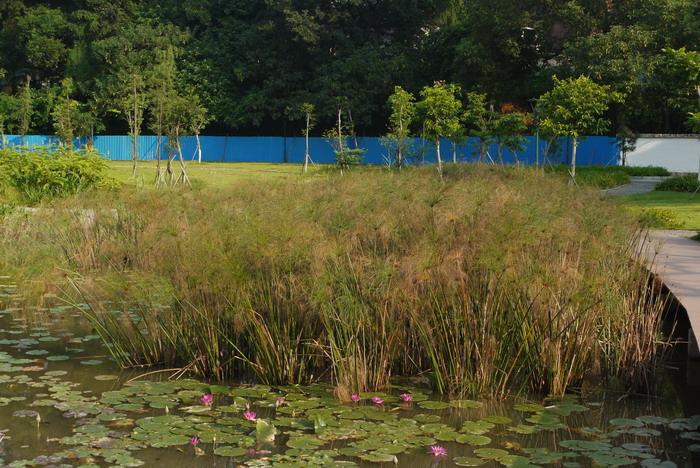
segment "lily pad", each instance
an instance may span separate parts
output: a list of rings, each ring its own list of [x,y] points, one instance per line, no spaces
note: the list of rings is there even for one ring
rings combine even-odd
[[[418,406],[423,409],[437,410],[449,408],[447,407],[451,406],[447,403],[438,401],[422,401],[418,403]]]
[[[489,448],[480,448],[473,451],[478,456],[485,459],[497,459],[506,456],[510,454],[506,451],[501,449]]]
[[[238,447],[230,446],[217,447],[214,451],[215,455],[231,457],[239,457],[248,454],[248,449]]]
[[[456,457],[453,461],[457,466],[476,467],[486,463],[486,460],[480,458],[470,457]]]
[[[488,437],[479,435],[474,435],[468,434],[470,435],[461,435],[454,440],[459,443],[462,443],[470,445],[480,446],[489,444],[492,440]]]

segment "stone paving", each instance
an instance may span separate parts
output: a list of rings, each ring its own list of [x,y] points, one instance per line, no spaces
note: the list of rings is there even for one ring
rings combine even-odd
[[[631,177],[631,183],[625,185],[604,190],[600,190],[602,194],[607,197],[622,196],[645,193],[653,191],[656,184],[668,178],[669,177]]]
[[[694,231],[681,231],[659,230],[657,231],[649,231],[649,242],[642,245],[641,251],[651,263],[651,269],[673,294],[687,312],[691,327],[689,334],[688,356],[696,359],[700,358],[700,350],[698,346],[698,338],[700,338],[700,242],[687,238],[698,233]]]

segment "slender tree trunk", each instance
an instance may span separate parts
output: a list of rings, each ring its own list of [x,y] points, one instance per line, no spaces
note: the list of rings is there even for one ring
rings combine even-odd
[[[338,137],[339,157],[341,158],[341,162],[343,162],[342,157],[343,159],[343,150],[342,127],[342,122],[341,117],[342,109],[339,108],[338,115]],[[342,177],[344,175],[344,171],[343,164],[340,164],[340,172]]]
[[[503,165],[502,152],[502,145],[499,143],[498,142],[497,149],[497,156],[499,165]]]
[[[176,134],[175,132],[176,142],[176,146],[179,157],[181,171],[180,175],[178,179],[180,181],[181,180],[183,185],[186,184],[191,185],[191,184],[186,172],[186,167],[184,161],[182,150],[179,140],[179,128],[176,128]]]
[[[576,185],[576,161],[578,141],[576,137],[574,137],[572,143],[573,148],[572,151],[572,155],[570,175],[569,185]]]
[[[347,114],[348,112],[348,116],[350,123],[350,127],[352,130],[352,135],[355,149],[359,148],[358,142],[355,130],[354,123],[352,118],[352,114],[350,109],[348,109]]]
[[[442,179],[442,164],[440,148],[440,138],[436,139],[436,148],[438,167],[438,172],[441,179]]]
[[[397,139],[397,156],[396,160],[397,164],[397,167],[399,171],[401,170],[403,153],[402,152],[404,143],[403,132],[403,122],[402,118],[399,118],[399,130],[400,128],[399,136]]]
[[[161,159],[162,137],[161,125],[159,121],[158,125],[157,144],[156,152],[157,158],[157,169],[155,177],[155,183],[156,187],[161,186],[161,180],[162,176],[161,171]]]
[[[457,151],[456,149],[457,145],[455,141],[452,142],[453,161],[454,164],[457,164]]]
[[[137,162],[138,158],[137,151],[137,142],[139,130],[138,129],[139,126],[138,121],[138,92],[136,78],[134,75],[133,101],[133,113],[132,140],[132,158],[133,160],[132,177],[135,180],[137,176]]]
[[[198,163],[201,163],[202,161],[202,153],[201,144],[199,136],[199,131],[197,131],[196,133],[195,131],[195,136],[197,144],[197,151],[198,159]]]
[[[480,143],[479,147],[480,163],[485,163],[485,158],[487,149],[486,146],[485,140],[481,140]]]
[[[308,169],[309,153],[309,143],[310,119],[310,115],[308,112],[306,115],[306,120],[305,143],[305,154],[303,172],[307,173]]]
[[[27,73],[25,88],[23,92],[21,103],[21,108],[22,112],[21,117],[21,144],[24,148],[25,144],[25,137],[28,132],[30,124],[31,101],[30,84],[31,80],[31,76]]]

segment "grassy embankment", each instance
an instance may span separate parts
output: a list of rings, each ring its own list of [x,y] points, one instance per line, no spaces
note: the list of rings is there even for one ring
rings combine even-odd
[[[566,187],[565,180],[521,167],[446,166],[444,183],[439,181],[433,167],[408,169],[399,174],[376,170],[352,173],[345,177],[327,173],[316,177],[249,177],[245,171],[222,174],[213,188],[150,190],[126,186],[53,202],[55,210],[7,215],[0,226],[0,264],[7,275],[59,283],[68,275],[93,308],[87,313],[122,365],[151,364],[185,367],[196,373],[219,378],[254,374],[259,382],[279,385],[330,377],[337,385],[339,398],[354,392],[387,388],[391,375],[428,375],[435,389],[455,394],[502,394],[509,390],[526,389],[557,393],[599,375],[619,375],[633,388],[644,385],[658,357],[657,337],[661,305],[650,295],[646,270],[631,260],[638,235],[633,217],[600,199],[597,192]],[[222,179],[241,176],[233,184]]]

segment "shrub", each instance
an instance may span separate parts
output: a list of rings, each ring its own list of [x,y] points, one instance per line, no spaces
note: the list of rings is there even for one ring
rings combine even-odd
[[[689,175],[673,177],[656,184],[655,190],[660,191],[693,192],[697,190],[700,184],[696,175]]]
[[[647,209],[642,209],[640,213],[640,222],[645,228],[656,229],[681,229],[684,227],[684,223],[678,219],[677,213],[669,209],[655,208],[649,208]]]
[[[669,176],[670,174],[666,168],[654,166],[637,167],[635,166],[617,166],[626,173],[631,176],[642,177]]]
[[[93,148],[85,148],[77,150],[61,146],[41,146],[32,148],[14,147],[0,149],[0,177],[6,185],[14,191],[21,203],[34,204],[46,199],[75,194],[88,189],[116,183],[106,176],[108,166]]]

